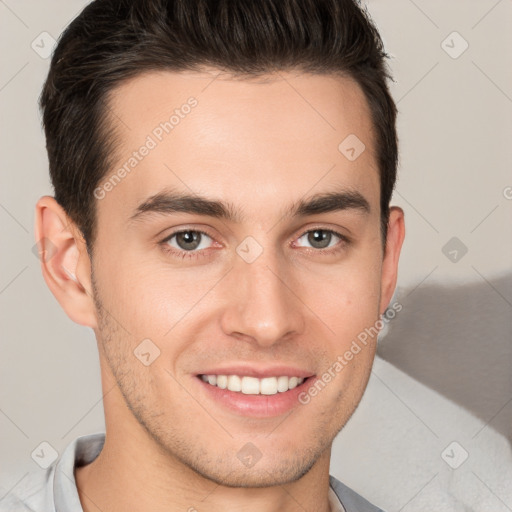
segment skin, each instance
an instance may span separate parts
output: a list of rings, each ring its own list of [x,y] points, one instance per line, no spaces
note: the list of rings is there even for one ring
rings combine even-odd
[[[116,169],[145,141],[148,134],[193,95],[199,104],[121,182],[96,203],[98,230],[91,262],[79,231],[52,197],[41,197],[36,207],[36,237],[53,241],[54,257],[42,262],[42,272],[49,287],[71,320],[94,329],[99,348],[107,439],[98,459],[75,472],[84,511],[269,511],[328,510],[328,479],[332,441],[354,412],[367,384],[375,353],[375,338],[307,405],[298,404],[289,414],[253,419],[226,409],[208,397],[195,376],[208,366],[246,362],[260,365],[284,363],[322,375],[364,329],[373,325],[388,305],[395,287],[399,255],[404,235],[403,211],[392,207],[385,250],[380,233],[379,182],[369,109],[359,86],[348,78],[281,72],[265,78],[238,80],[210,68],[199,72],[151,72],[119,85],[109,101],[119,142]],[[244,213],[240,222],[189,213],[152,213],[130,221],[137,207],[151,196],[169,189],[230,203]],[[282,216],[289,204],[320,192],[357,191],[369,202],[369,212],[350,209],[295,218]],[[176,254],[186,252],[176,238],[165,243],[164,239],[182,228],[208,230],[194,258],[184,259]],[[348,134],[356,134],[367,148],[355,161],[349,161],[337,148]],[[160,356],[147,367],[132,352],[147,337],[160,349]],[[248,263],[235,252],[238,245],[250,235],[264,250],[254,262]],[[333,234],[327,248],[316,247],[307,230],[335,230],[350,240],[346,243]],[[241,463],[236,454],[249,442],[256,446],[262,457],[252,468]]]

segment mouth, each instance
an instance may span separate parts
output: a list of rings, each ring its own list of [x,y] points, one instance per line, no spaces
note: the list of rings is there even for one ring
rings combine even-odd
[[[298,370],[289,370],[273,371],[273,375],[268,372],[257,372],[244,369],[232,369],[232,372],[226,370],[217,372],[210,371],[196,375],[194,380],[198,383],[200,395],[209,403],[239,417],[268,418],[283,415],[300,406],[299,395],[312,385],[316,379],[316,375]]]
[[[265,395],[270,396],[279,393],[284,393],[301,385],[307,378],[294,376],[279,376],[259,378],[251,376],[231,375],[201,374],[197,376],[210,385],[222,389],[226,389],[232,392],[248,395]]]

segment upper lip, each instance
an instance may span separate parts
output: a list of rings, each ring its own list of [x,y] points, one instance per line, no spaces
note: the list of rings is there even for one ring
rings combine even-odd
[[[310,371],[295,367],[282,365],[276,366],[261,366],[261,367],[242,365],[234,365],[210,368],[198,373],[198,375],[230,375],[247,376],[259,378],[284,376],[304,378],[310,377],[314,375],[314,373]]]

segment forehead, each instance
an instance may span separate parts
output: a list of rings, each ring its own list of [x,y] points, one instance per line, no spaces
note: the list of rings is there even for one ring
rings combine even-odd
[[[256,212],[265,204],[255,199],[267,200],[266,206],[312,192],[333,190],[339,187],[359,190],[369,196],[378,195],[378,171],[375,159],[372,126],[369,108],[360,87],[353,80],[330,75],[314,75],[295,72],[281,72],[271,75],[243,79],[208,70],[203,72],[147,72],[115,88],[109,100],[111,120],[117,135],[118,147],[115,166],[106,175],[106,179],[123,166],[126,171],[121,182],[112,190],[111,196],[122,197],[122,203],[132,206],[168,187],[198,194],[229,198],[236,197]]]

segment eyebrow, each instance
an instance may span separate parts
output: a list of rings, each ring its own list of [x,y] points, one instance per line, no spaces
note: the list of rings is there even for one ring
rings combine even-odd
[[[172,192],[161,192],[148,198],[136,208],[134,214],[130,217],[130,221],[139,220],[149,214],[164,214],[183,213],[201,215],[225,220],[235,223],[241,223],[245,218],[242,211],[229,202],[224,202],[195,195]],[[287,218],[302,217],[323,213],[347,210],[356,210],[366,214],[370,213],[370,205],[363,195],[356,191],[344,191],[320,193],[306,199],[301,199],[293,204],[284,211],[282,216]]]

